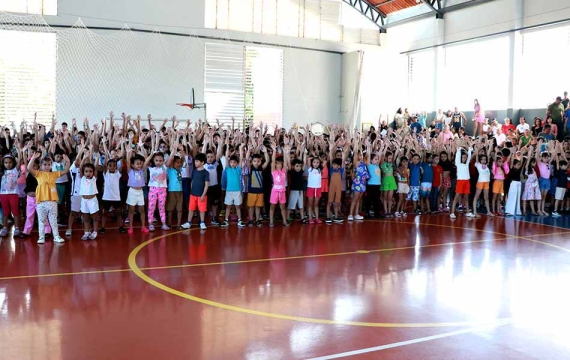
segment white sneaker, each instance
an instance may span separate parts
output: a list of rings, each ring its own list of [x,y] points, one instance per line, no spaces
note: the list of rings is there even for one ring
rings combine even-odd
[[[469,212],[466,216],[469,218],[475,218],[476,217],[475,214],[474,214],[471,212]]]
[[[85,241],[88,240],[89,240],[90,233],[89,232],[85,232],[81,239]]]
[[[8,231],[6,227],[3,227],[0,231],[0,237],[6,237],[8,235]]]
[[[456,219],[456,215],[454,213],[450,213],[450,219]]]
[[[204,223],[206,222],[201,222],[200,225],[200,229],[202,230],[206,230],[207,228],[206,224]]]
[[[355,218],[351,215],[349,215],[347,219],[349,221],[353,221],[354,219]]]
[[[45,242],[45,238],[41,237],[39,239],[38,237],[37,244],[44,244]]]
[[[354,220],[363,220],[364,218],[364,217],[358,214],[354,216]]]
[[[73,230],[70,229],[66,230],[65,235],[66,236],[70,236],[72,235],[72,231]]]
[[[54,237],[53,241],[56,243],[64,243],[65,241],[62,237],[58,236],[56,237]]]
[[[167,231],[171,229],[170,227],[166,225],[162,225],[161,229],[165,231]]]
[[[92,240],[96,239],[96,238],[98,234],[95,230],[94,232],[93,232],[89,235],[89,239]]]
[[[189,222],[187,222],[183,224],[182,223],[181,228],[186,229],[190,229],[191,227],[191,223]]]
[[[15,237],[20,235],[20,230],[18,228],[14,228],[13,235]]]

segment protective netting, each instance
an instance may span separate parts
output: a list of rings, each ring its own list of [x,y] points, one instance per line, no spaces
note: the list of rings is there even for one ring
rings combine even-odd
[[[176,106],[177,102],[190,102],[190,89],[195,88],[196,102],[203,102],[204,76],[204,45],[202,39],[192,36],[163,36],[160,32],[144,33],[130,31],[126,26],[120,31],[90,30],[80,20],[71,28],[51,28],[41,16],[28,15],[22,16],[0,12],[0,112],[0,116],[10,121],[32,117],[34,112],[38,111],[38,120],[48,123],[54,110],[59,121],[68,121],[72,118],[97,120],[108,116],[109,111],[146,115],[150,112],[156,120],[177,115],[179,119],[196,119],[205,117],[202,110],[190,111],[186,108]]]

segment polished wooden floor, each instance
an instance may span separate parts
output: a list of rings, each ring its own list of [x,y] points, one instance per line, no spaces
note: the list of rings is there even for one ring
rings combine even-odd
[[[36,245],[36,236],[29,239],[2,238],[0,245],[0,360],[51,359],[325,359],[342,358],[369,359],[570,359],[570,230],[561,225],[535,223],[519,219],[487,218],[468,220],[462,216],[452,223],[446,215],[423,216],[397,220],[372,220],[345,224],[239,229],[233,224],[229,229],[211,228],[203,232],[198,229],[126,235],[110,230],[95,241],[81,241],[79,228],[67,243]]]

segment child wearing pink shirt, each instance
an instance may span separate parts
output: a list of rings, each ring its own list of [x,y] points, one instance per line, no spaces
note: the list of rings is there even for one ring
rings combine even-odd
[[[287,166],[283,164],[288,164],[289,162],[284,160],[282,157],[277,158],[277,148],[275,143],[272,143],[272,150],[273,148],[271,167],[271,172],[273,180],[273,185],[270,197],[270,227],[274,227],[274,218],[276,205],[279,204],[281,211],[284,226],[288,227],[289,225],[287,220],[285,207],[286,201],[286,192]],[[286,146],[283,152],[284,156],[288,156],[290,149]]]
[[[509,171],[508,161],[503,160],[502,156],[498,156],[496,160],[492,166],[492,172],[494,180],[492,191],[491,212],[499,215],[503,215],[501,208],[501,204],[502,196],[504,192],[504,181]]]

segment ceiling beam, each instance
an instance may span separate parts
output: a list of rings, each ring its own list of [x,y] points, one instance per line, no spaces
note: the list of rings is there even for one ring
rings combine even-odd
[[[495,0],[472,0],[454,5],[441,7],[439,11],[443,14],[468,8],[488,3]],[[406,18],[392,22],[388,21],[385,25],[385,28],[388,28],[407,23],[423,19],[433,17],[433,12],[431,11],[429,12]]]
[[[385,22],[386,15],[375,7],[369,0],[341,0],[345,3],[349,5],[359,12],[369,20],[373,22],[379,29],[381,33],[386,33]]]
[[[434,0],[431,3],[430,0],[422,0],[424,4],[428,6],[431,10],[431,11],[436,13],[436,18],[441,19],[443,18],[443,14],[440,10],[439,8],[440,6],[439,2],[437,10],[434,5],[435,5],[436,1]]]

